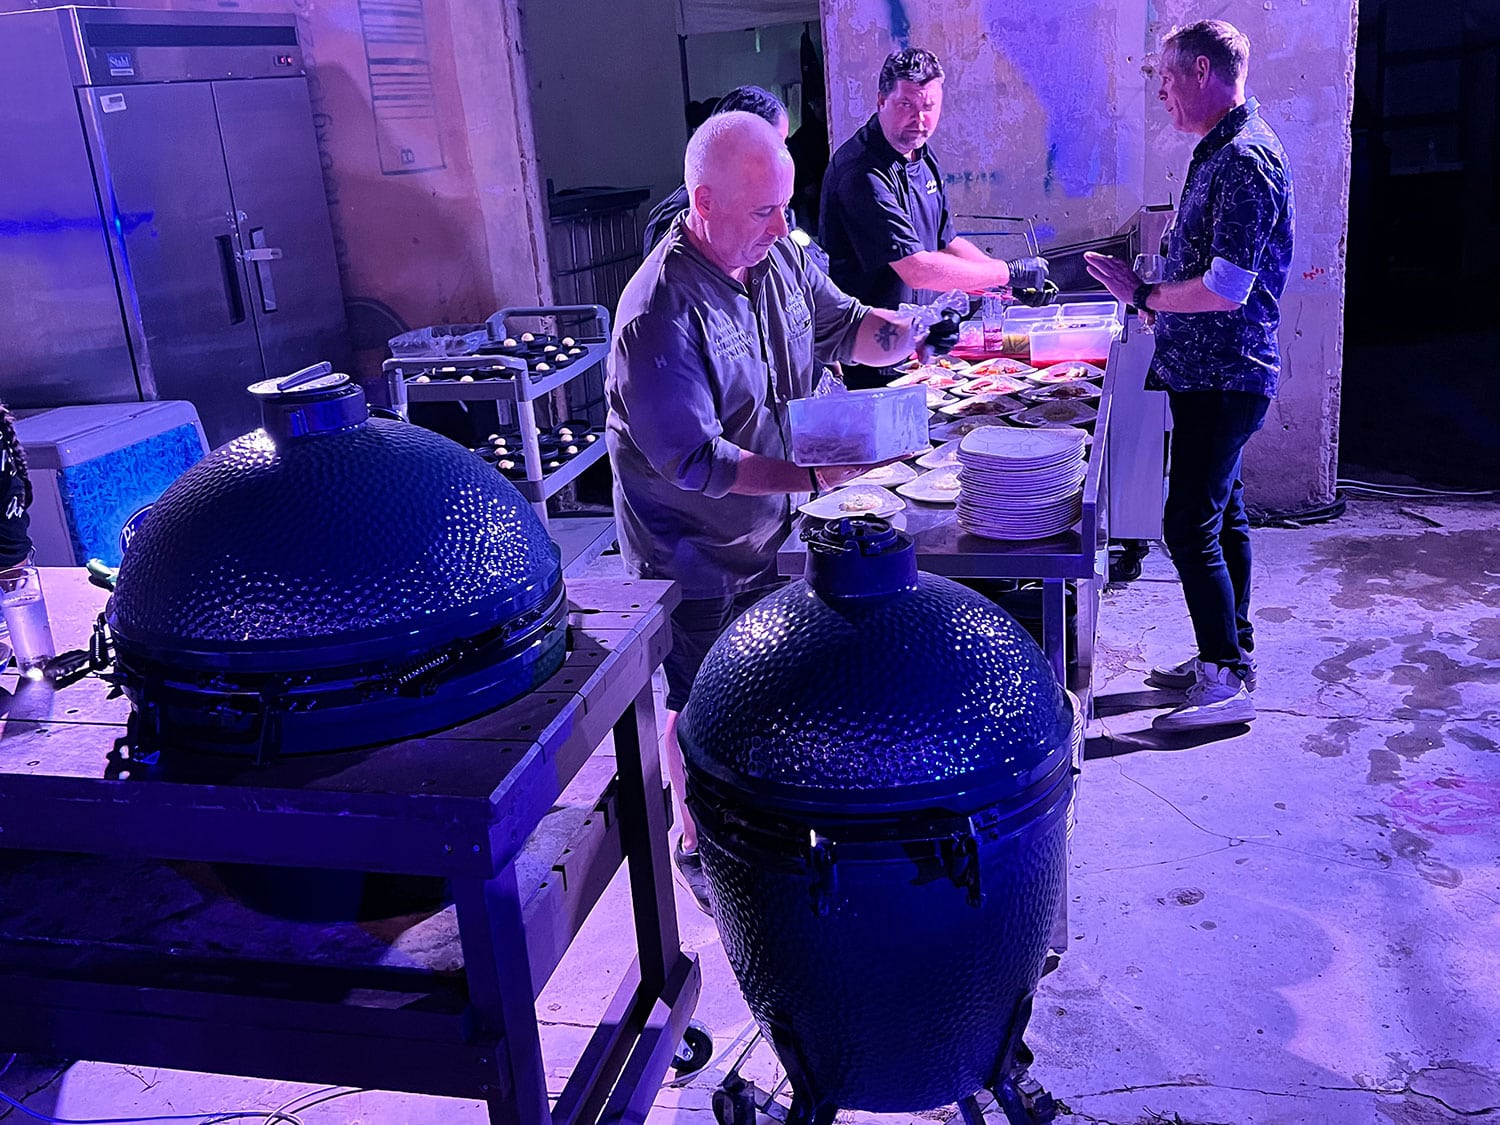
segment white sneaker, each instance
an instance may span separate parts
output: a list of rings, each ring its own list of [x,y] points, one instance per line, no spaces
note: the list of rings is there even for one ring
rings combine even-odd
[[[1255,707],[1245,684],[1227,667],[1199,661],[1197,669],[1197,679],[1187,690],[1187,701],[1184,705],[1153,720],[1153,729],[1165,731],[1176,731],[1247,723],[1255,718]]]
[[[1172,665],[1156,665],[1148,674],[1145,681],[1147,685],[1161,688],[1184,689],[1193,686],[1197,681],[1198,658],[1194,657]],[[1257,665],[1253,655],[1246,657],[1248,668],[1243,682],[1247,691],[1255,692],[1257,684]]]

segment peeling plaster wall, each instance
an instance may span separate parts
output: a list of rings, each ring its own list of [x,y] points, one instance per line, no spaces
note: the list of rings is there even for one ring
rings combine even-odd
[[[1173,131],[1157,104],[1147,57],[1171,25],[1208,15],[1231,19],[1252,41],[1250,92],[1257,96],[1293,159],[1298,211],[1297,252],[1283,310],[1284,381],[1280,397],[1247,453],[1245,475],[1251,504],[1274,510],[1296,510],[1331,501],[1335,483],[1354,54],[1355,0],[1270,0],[1199,7],[1182,0],[1005,0],[951,0],[943,5],[884,0],[821,0],[833,145],[837,146],[874,111],[879,65],[897,45],[925,46],[939,55],[947,71],[944,114],[934,144],[947,176],[950,205],[956,215],[1030,215],[1044,244],[1063,244],[1112,233],[1129,223],[1139,205],[1176,201],[1193,141]]]

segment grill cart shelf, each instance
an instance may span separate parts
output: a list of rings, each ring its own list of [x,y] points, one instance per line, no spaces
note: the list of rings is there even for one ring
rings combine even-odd
[[[501,340],[513,335],[510,322],[515,319],[554,318],[594,323],[592,329],[574,336],[584,353],[565,367],[538,377],[520,357],[497,355],[399,357],[384,361],[383,372],[403,379],[407,400],[414,402],[487,401],[507,404],[514,410],[522,444],[525,478],[511,480],[546,522],[546,502],[605,454],[602,437],[549,473],[541,460],[535,402],[596,369],[608,354],[610,343],[610,314],[599,304],[502,308],[486,320],[492,339]],[[466,375],[474,377],[472,382],[458,381]],[[430,382],[417,382],[424,375]]]

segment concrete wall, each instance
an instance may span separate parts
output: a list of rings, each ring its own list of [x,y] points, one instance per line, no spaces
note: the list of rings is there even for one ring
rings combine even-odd
[[[1332,499],[1335,478],[1354,46],[1355,0],[1197,8],[1182,0],[1040,0],[957,0],[942,6],[904,7],[899,0],[821,0],[832,134],[836,146],[873,111],[880,62],[897,45],[925,46],[942,57],[947,73],[944,116],[934,143],[947,175],[950,205],[957,215],[1030,215],[1044,243],[1067,243],[1114,232],[1130,221],[1138,205],[1176,200],[1193,141],[1172,131],[1157,103],[1148,57],[1170,26],[1208,13],[1233,19],[1252,40],[1251,87],[1291,153],[1296,181],[1299,224],[1294,271],[1283,306],[1284,384],[1264,431],[1249,447],[1245,475],[1252,504],[1275,510],[1301,510]]]
[[[674,5],[656,0],[521,0],[522,25],[538,159],[543,174],[559,190],[590,186],[651,187],[653,203],[681,183],[686,131],[681,70]]]

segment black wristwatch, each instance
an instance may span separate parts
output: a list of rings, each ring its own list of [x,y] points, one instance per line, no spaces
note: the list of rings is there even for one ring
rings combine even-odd
[[[1140,311],[1149,311],[1147,303],[1157,287],[1150,283],[1142,282],[1133,292],[1130,304]]]

